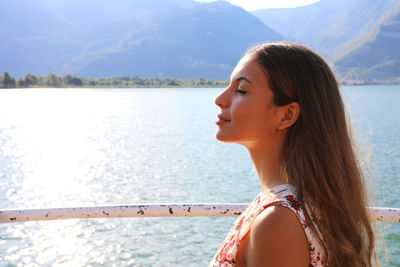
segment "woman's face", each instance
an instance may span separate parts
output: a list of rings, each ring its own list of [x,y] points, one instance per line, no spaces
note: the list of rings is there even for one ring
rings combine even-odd
[[[216,105],[220,107],[221,111],[216,122],[218,126],[216,137],[219,141],[237,143],[249,148],[253,146],[264,145],[269,142],[274,142],[278,131],[276,127],[277,123],[276,109],[279,107],[273,103],[273,93],[269,87],[267,79],[263,71],[259,65],[251,56],[247,55],[241,59],[232,73],[229,86],[217,97],[215,101]]]

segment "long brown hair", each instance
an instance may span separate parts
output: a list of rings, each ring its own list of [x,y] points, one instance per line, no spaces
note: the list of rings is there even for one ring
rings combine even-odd
[[[376,263],[374,248],[374,236],[370,215],[367,210],[367,200],[363,174],[359,161],[353,147],[353,142],[348,120],[340,93],[338,83],[332,71],[328,65],[319,55],[308,48],[299,44],[283,43],[267,43],[256,46],[247,53],[254,56],[264,71],[274,96],[274,102],[278,105],[285,105],[294,101],[298,102],[300,106],[300,117],[292,127],[288,130],[284,146],[285,154],[282,166],[287,182],[295,186],[299,198],[313,204],[308,216],[312,218],[322,236],[323,242],[327,250],[329,266],[371,266],[374,258]],[[307,210],[303,202],[303,210]]]

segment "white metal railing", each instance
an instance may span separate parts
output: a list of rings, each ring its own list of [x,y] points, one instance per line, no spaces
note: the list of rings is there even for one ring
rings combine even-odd
[[[249,204],[244,203],[234,204],[221,203],[212,204],[147,204],[125,205],[92,206],[82,207],[47,208],[33,209],[12,209],[0,210],[0,223],[11,223],[32,221],[53,220],[76,219],[111,218],[142,217],[166,217],[189,216],[236,216],[241,214]],[[386,208],[370,207],[369,210],[376,221],[396,223],[400,223],[400,208]]]

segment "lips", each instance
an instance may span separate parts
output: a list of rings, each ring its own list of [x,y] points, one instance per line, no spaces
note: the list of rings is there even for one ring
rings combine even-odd
[[[225,118],[220,114],[218,114],[218,120],[216,122],[217,125],[221,125],[225,123],[229,122],[231,121]]]

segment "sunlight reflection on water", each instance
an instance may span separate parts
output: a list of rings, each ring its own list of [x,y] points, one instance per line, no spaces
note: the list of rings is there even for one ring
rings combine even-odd
[[[204,202],[249,202],[258,194],[259,186],[246,151],[242,147],[215,142],[214,135],[217,109],[213,102],[220,89],[136,89],[84,90],[31,89],[27,90],[2,90],[0,100],[0,208],[45,207],[129,203]],[[16,265],[93,266],[111,265],[124,266],[206,266],[235,218],[144,218],[140,219],[120,219],[74,220],[50,222],[35,222],[7,225],[0,225],[0,266]],[[377,169],[377,180],[390,195],[385,200],[386,205],[400,206],[397,189],[399,169],[395,156],[400,146],[395,133],[381,132],[382,123],[379,119],[382,113],[376,112],[367,118],[378,121],[374,125],[376,135],[371,135],[371,139],[377,143],[377,155],[388,158],[378,164],[385,169]],[[394,243],[399,242],[400,227],[391,226],[389,230]],[[392,243],[388,243],[395,261],[400,262],[400,250]],[[351,101],[372,104],[378,97],[365,100],[362,95]],[[362,116],[363,110],[355,106],[355,116]],[[362,119],[359,125],[372,129]],[[390,126],[400,128],[397,122]],[[384,140],[382,145],[376,139]]]

